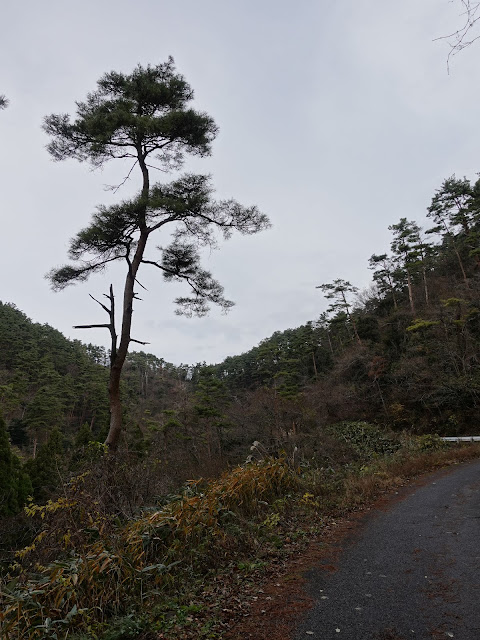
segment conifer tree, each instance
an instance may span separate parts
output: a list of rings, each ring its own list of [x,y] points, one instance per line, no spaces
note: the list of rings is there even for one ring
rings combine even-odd
[[[32,486],[28,475],[22,467],[21,463],[17,456],[12,452],[3,416],[0,413],[0,516],[5,516],[15,514],[26,503],[28,496],[32,494]]]
[[[207,367],[202,373],[195,395],[195,403],[193,408],[206,443],[209,457],[211,459],[215,453],[221,457],[223,455],[225,430],[228,426],[228,421],[224,413],[224,411],[228,403],[228,397],[224,382],[215,377],[211,367]]]
[[[404,272],[407,285],[410,307],[412,314],[416,313],[413,291],[413,278],[418,262],[418,246],[420,242],[420,228],[414,221],[409,221],[405,218],[401,218],[398,223],[388,227],[393,233],[393,238],[391,244],[392,253],[399,261]]]
[[[351,312],[352,305],[348,300],[347,296],[350,294],[354,294],[359,290],[349,282],[342,279],[337,279],[332,283],[328,283],[320,285],[316,287],[322,290],[326,298],[333,301],[328,308],[328,312],[345,313],[349,323],[352,326],[354,335],[358,343],[363,344],[359,335],[355,319]]]
[[[84,281],[92,274],[104,270],[112,261],[123,261],[126,270],[119,341],[115,323],[115,299],[112,285],[107,296],[107,305],[97,301],[109,317],[106,324],[84,325],[80,328],[105,327],[110,331],[111,343],[109,394],[110,402],[110,427],[106,442],[112,450],[118,446],[122,428],[122,407],[119,381],[131,341],[145,343],[131,336],[132,316],[139,270],[144,265],[158,269],[166,281],[183,281],[190,287],[191,295],[177,298],[178,313],[201,316],[206,314],[211,303],[227,309],[234,304],[224,297],[223,288],[200,264],[200,248],[216,246],[217,231],[227,239],[233,231],[251,235],[267,227],[268,219],[254,207],[245,207],[233,200],[214,201],[209,176],[185,174],[169,183],[151,184],[150,172],[153,167],[168,171],[181,167],[186,154],[201,156],[209,155],[217,129],[211,117],[188,107],[194,93],[183,77],[175,71],[173,58],[158,66],[138,67],[129,75],[115,72],[107,73],[98,81],[97,90],[88,95],[86,101],[77,103],[77,118],[72,122],[67,114],[46,117],[44,128],[52,139],[47,149],[55,160],[73,158],[100,167],[112,159],[129,159],[133,162],[126,180],[135,169],[141,174],[141,189],[135,197],[109,207],[99,206],[90,224],[71,240],[69,256],[74,263],[51,271],[49,276],[54,289],[60,290],[72,283]],[[150,237],[164,231],[168,246],[154,248]]]
[[[29,498],[33,495],[33,489],[31,480],[26,470],[17,456],[13,455],[13,474],[15,479],[16,489],[16,500],[18,509],[20,509],[27,503]]]
[[[28,460],[25,466],[32,483],[34,496],[36,500],[45,500],[51,493],[61,482],[61,473],[64,467],[65,462],[64,458],[63,437],[61,433],[58,429],[53,429],[50,434],[47,442],[40,447],[37,456],[33,459]]]
[[[472,186],[466,178],[458,179],[454,175],[444,181],[433,197],[426,215],[434,221],[435,226],[427,231],[427,233],[439,233],[443,239],[445,246],[449,246],[453,249],[461,271],[463,279],[468,288],[468,281],[464,259],[462,255],[462,245],[467,246],[469,254],[474,256],[477,266],[480,262],[478,247],[478,231],[477,227],[480,219],[476,196],[478,189]]]
[[[83,448],[88,446],[89,442],[93,441],[94,437],[89,424],[86,422],[83,423],[76,436],[75,441],[75,445],[77,449]]]
[[[18,510],[15,479],[13,471],[14,469],[14,464],[13,460],[14,456],[11,449],[5,423],[3,416],[0,415],[0,515],[9,515]]]
[[[385,253],[379,255],[373,254],[369,259],[369,268],[374,271],[373,278],[379,289],[380,294],[390,293],[393,300],[395,310],[398,310],[398,303],[396,293],[396,288],[397,284],[395,278],[395,274],[398,269],[398,267],[393,258]]]

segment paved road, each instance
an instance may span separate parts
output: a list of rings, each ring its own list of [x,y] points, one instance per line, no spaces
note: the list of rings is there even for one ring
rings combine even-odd
[[[342,545],[344,549],[336,559],[334,571],[319,567],[309,573],[309,590],[316,604],[296,630],[296,640],[309,638],[323,640],[394,640],[455,638],[459,640],[480,640],[480,461],[453,468],[452,472],[432,475],[428,482],[400,501],[394,501],[388,509],[368,516],[364,524]]]

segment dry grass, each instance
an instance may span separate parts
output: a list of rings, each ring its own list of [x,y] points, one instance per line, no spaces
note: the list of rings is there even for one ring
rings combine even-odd
[[[162,506],[124,523],[112,521],[97,511],[95,501],[89,502],[82,491],[82,480],[77,481],[60,501],[31,510],[45,524],[35,544],[20,555],[16,579],[0,588],[0,636],[6,640],[31,640],[50,637],[65,638],[73,628],[92,634],[108,619],[127,613],[129,606],[141,611],[146,600],[151,604],[176,591],[182,583],[198,579],[207,566],[219,569],[228,565],[236,554],[242,553],[253,563],[262,531],[266,532],[262,544],[270,545],[269,532],[275,531],[276,543],[281,536],[290,539],[303,528],[307,530],[325,519],[372,503],[380,494],[406,483],[408,479],[444,466],[467,461],[480,456],[480,446],[473,445],[420,453],[407,443],[391,456],[370,458],[367,465],[340,469],[335,473],[314,469],[295,468],[284,459],[269,459],[242,465],[209,482],[189,481],[181,495],[172,498]],[[62,559],[43,566],[37,562],[47,556],[54,544]],[[28,569],[28,556],[36,557],[37,567]],[[281,553],[274,545],[270,550],[271,556]]]
[[[268,501],[297,486],[296,475],[284,460],[267,460],[238,467],[204,486],[201,481],[189,482],[184,493],[164,506],[116,528],[99,516],[93,503],[90,514],[85,511],[86,500],[78,501],[80,480],[73,484],[70,495],[41,507],[30,507],[31,513],[44,519],[46,524],[32,545],[19,554],[19,560],[27,559],[29,554],[36,553],[37,558],[49,553],[56,535],[55,547],[63,556],[63,560],[36,567],[36,573],[27,572],[18,564],[19,576],[2,589],[1,600],[4,607],[0,617],[0,631],[6,639],[20,638],[30,640],[48,637],[63,637],[69,628],[88,629],[112,616],[127,613],[129,602],[141,607],[143,602],[174,586],[185,570],[200,569],[206,556],[218,559],[219,551],[229,535],[226,524],[238,516],[255,519],[264,509]],[[54,523],[60,513],[68,515],[62,520],[70,525],[67,531]]]
[[[337,504],[337,508],[341,510],[352,510],[374,501],[380,494],[403,485],[409,480],[427,472],[476,459],[480,457],[480,445],[469,445],[461,447],[454,447],[436,451],[416,453],[414,455],[402,452],[397,456],[379,460],[359,474],[348,474],[343,481],[344,492]]]

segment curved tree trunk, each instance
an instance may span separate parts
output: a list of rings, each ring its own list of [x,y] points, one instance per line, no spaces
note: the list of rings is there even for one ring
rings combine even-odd
[[[149,234],[145,220],[146,212],[146,203],[143,212],[143,224],[140,225],[141,229],[140,235],[134,256],[131,262],[127,255],[128,270],[125,282],[123,301],[122,324],[118,349],[112,344],[109,386],[108,386],[110,409],[110,428],[105,443],[113,452],[118,448],[123,426],[123,409],[121,400],[120,387],[121,376],[131,340],[131,330],[134,294],[134,287],[137,273],[143,257]],[[145,160],[140,149],[138,149],[138,160],[143,176],[142,196],[146,201],[149,191],[149,178],[148,169],[145,164]]]

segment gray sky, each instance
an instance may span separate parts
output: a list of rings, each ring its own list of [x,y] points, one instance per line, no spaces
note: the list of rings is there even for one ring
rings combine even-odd
[[[207,111],[221,128],[210,158],[187,162],[186,169],[212,174],[218,197],[233,197],[246,205],[255,204],[272,218],[273,228],[256,236],[232,238],[205,260],[236,305],[226,317],[215,309],[203,320],[175,317],[173,299],[186,290],[167,283],[146,267],[139,279],[149,288],[135,307],[133,337],[152,343],[145,349],[174,363],[215,362],[246,351],[271,334],[315,319],[326,305],[316,286],[338,277],[347,279],[361,288],[369,284],[368,256],[387,250],[391,238],[387,227],[405,216],[421,223],[434,191],[452,173],[473,179],[480,167],[478,59],[480,48],[475,45],[454,59],[449,76],[446,70],[447,44],[431,41],[461,25],[459,0],[237,0],[96,0],[3,1],[0,34],[3,60],[0,91],[11,99],[9,108],[0,113],[0,155],[2,235],[0,300],[13,303],[36,322],[48,323],[70,337],[108,346],[106,330],[73,330],[71,325],[105,321],[102,311],[87,295],[102,296],[111,281],[120,295],[124,270],[121,266],[60,293],[52,293],[43,274],[66,261],[67,241],[88,222],[96,204],[112,204],[138,188],[138,175],[116,196],[103,187],[121,182],[129,167],[117,160],[102,171],[91,172],[88,165],[72,161],[52,163],[45,149],[47,139],[41,130],[42,118],[49,113],[74,112],[75,100],[83,100],[103,73],[113,70],[129,72],[139,63],[156,65],[173,55],[178,69],[195,90],[195,108]]]

